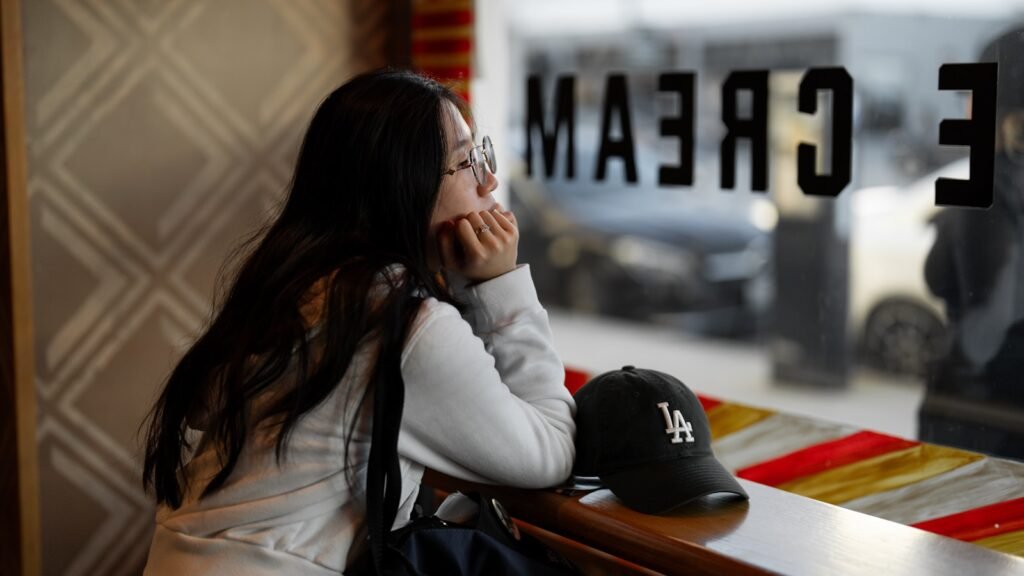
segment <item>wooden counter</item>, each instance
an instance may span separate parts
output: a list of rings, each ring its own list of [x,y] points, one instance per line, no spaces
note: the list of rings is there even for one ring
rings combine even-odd
[[[567,496],[551,491],[522,490],[469,483],[428,471],[423,483],[444,491],[475,491],[498,498],[515,517],[554,534],[646,568],[666,574],[862,574],[879,575],[998,574],[1024,574],[1024,559],[845,509],[749,481],[739,480],[751,497],[749,501],[724,496],[705,499],[669,515],[657,516],[641,514],[623,506],[609,490]]]

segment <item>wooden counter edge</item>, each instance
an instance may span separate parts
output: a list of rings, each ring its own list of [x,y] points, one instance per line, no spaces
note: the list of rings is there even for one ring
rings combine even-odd
[[[566,497],[551,490],[534,490],[482,484],[458,479],[427,469],[421,483],[446,492],[475,492],[498,499],[514,518],[524,520],[544,530],[576,541],[587,546],[662,573],[672,573],[678,559],[686,559],[689,574],[712,574],[759,575],[776,573],[757,568],[742,559],[721,554],[696,544],[680,548],[677,542],[661,542],[665,546],[672,546],[672,555],[664,555],[665,549],[640,550],[650,540],[636,538],[636,534],[610,516],[598,519],[589,518],[583,523],[570,508],[584,493]],[[614,535],[614,539],[602,538],[602,534]],[[672,563],[668,564],[658,561],[670,559]],[[651,555],[659,557],[652,562]]]
[[[921,574],[1024,574],[1024,559],[758,484],[740,480],[751,494],[751,507],[738,506],[717,515],[718,533],[708,533],[709,524],[698,513],[691,516],[695,521],[670,535],[638,530],[631,525],[648,518],[612,503],[613,514],[606,514],[578,503],[585,495],[564,496],[551,490],[527,490],[472,483],[427,470],[422,483],[446,491],[476,491],[499,499],[513,516],[551,532],[654,570],[670,573],[685,565],[688,573],[787,574],[852,573]]]

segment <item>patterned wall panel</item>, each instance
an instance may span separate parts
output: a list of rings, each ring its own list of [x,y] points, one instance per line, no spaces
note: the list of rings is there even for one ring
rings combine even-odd
[[[389,3],[366,0],[34,0],[24,3],[25,67],[39,411],[38,429],[44,568],[45,574],[128,574],[140,571],[151,535],[152,506],[140,487],[138,427],[170,366],[207,318],[220,264],[237,242],[270,214],[286,187],[301,134],[318,101],[336,84],[357,72],[388,63],[392,22]]]

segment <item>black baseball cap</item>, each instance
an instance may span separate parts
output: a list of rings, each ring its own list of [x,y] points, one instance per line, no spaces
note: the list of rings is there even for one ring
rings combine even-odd
[[[678,379],[657,371],[626,366],[619,370],[607,372],[592,379],[576,393],[577,415],[576,459],[573,472],[579,476],[597,476],[626,505],[641,512],[654,514],[666,512],[704,495],[725,492],[748,498],[747,494],[732,475],[716,460],[711,449],[711,435],[707,417],[696,395]]]

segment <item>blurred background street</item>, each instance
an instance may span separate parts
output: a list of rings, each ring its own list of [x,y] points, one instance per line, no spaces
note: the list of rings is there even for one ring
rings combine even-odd
[[[674,375],[698,393],[745,404],[847,424],[907,438],[915,438],[917,413],[924,392],[923,383],[913,377],[902,377],[867,367],[855,368],[847,387],[840,389],[828,389],[773,380],[770,354],[762,347],[752,343],[702,339],[671,328],[653,328],[648,324],[549,310],[556,344],[567,366],[588,372],[591,376],[627,365],[660,370]]]

